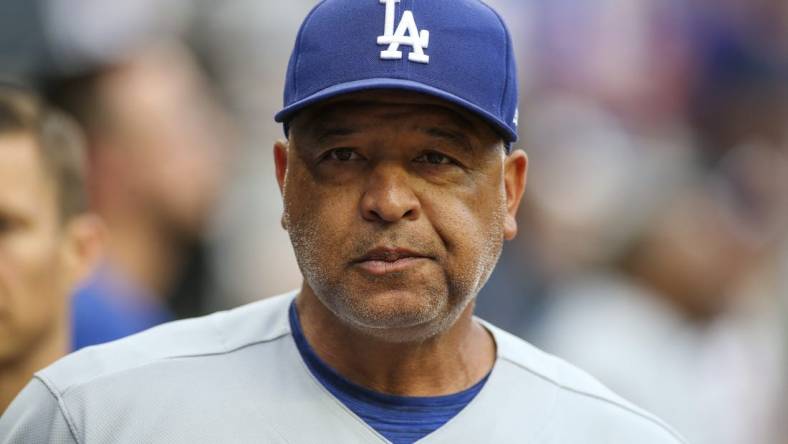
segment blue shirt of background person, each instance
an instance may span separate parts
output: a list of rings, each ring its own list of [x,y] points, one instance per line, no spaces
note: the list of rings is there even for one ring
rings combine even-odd
[[[109,265],[104,263],[74,294],[72,305],[72,350],[75,351],[85,347],[119,339],[174,319],[169,309],[161,303],[157,297],[124,277]]]

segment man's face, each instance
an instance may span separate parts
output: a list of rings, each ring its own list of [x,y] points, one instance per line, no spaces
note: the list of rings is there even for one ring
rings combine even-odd
[[[125,170],[121,172],[125,186],[135,197],[141,209],[178,235],[193,238],[203,231],[221,190],[232,143],[225,114],[206,91],[208,86],[187,54],[175,49],[160,49],[156,48],[140,55],[105,76],[102,80],[100,90],[105,104],[112,114],[113,124],[110,143],[117,148],[111,153]]]
[[[0,135],[0,366],[15,360],[62,325],[67,306],[68,281],[66,277],[64,252],[65,242],[59,216],[56,193],[52,179],[48,177],[43,167],[36,143],[30,136],[21,135]]]
[[[386,92],[367,92],[345,96],[301,113],[292,123],[291,143],[277,146],[277,166],[285,204],[284,224],[289,233],[306,283],[327,308],[348,325],[386,339],[407,340],[409,331],[414,339],[430,337],[452,326],[487,280],[499,256],[504,238],[512,238],[517,230],[513,219],[524,182],[526,159],[522,151],[506,157],[500,139],[483,121],[445,102],[417,94]]]

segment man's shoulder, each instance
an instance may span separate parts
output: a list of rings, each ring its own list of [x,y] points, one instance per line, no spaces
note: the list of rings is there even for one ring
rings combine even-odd
[[[254,345],[268,343],[291,333],[287,319],[287,309],[294,296],[294,292],[269,298],[227,311],[218,312],[203,317],[171,322],[113,342],[85,348],[63,358],[36,374],[52,390],[61,394],[74,387],[88,384],[99,379],[133,373],[137,370],[179,358],[199,359],[212,356],[229,354]]]
[[[550,401],[545,400],[544,408],[552,410],[548,413],[552,425],[544,429],[547,435],[551,429],[564,433],[567,427],[578,429],[612,430],[617,434],[652,436],[660,442],[669,442],[682,443],[683,439],[669,426],[653,415],[639,408],[617,395],[589,374],[559,358],[542,351],[525,341],[488,323],[484,325],[494,334],[498,349],[498,365],[507,368],[507,372],[513,384],[519,380],[544,386],[551,392]]]

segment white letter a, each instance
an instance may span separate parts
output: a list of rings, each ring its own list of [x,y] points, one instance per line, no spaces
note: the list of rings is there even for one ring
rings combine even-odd
[[[388,33],[390,30],[390,24],[393,24],[393,15],[389,15],[390,7],[399,1],[385,0],[381,0],[381,4],[385,2],[387,7],[386,22],[386,27],[384,35],[378,37],[377,42],[380,45],[388,44],[390,46],[385,50],[381,52],[380,57],[385,60],[398,60],[402,58],[402,53],[399,49],[400,45],[411,46],[412,50],[408,57],[410,61],[427,64],[430,60],[429,56],[424,53],[424,49],[429,47],[429,31],[425,30],[419,31],[414,18],[412,11],[405,11],[400,22],[392,36]]]

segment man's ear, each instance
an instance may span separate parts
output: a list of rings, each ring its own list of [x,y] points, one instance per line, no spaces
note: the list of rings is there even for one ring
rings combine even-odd
[[[288,164],[288,156],[289,142],[283,140],[279,140],[274,145],[274,156],[276,172],[276,176],[280,191],[280,193],[283,193]]]
[[[275,143],[273,152],[274,156],[277,182],[280,190],[280,194],[284,197],[284,190],[288,164],[288,158],[289,142],[282,140],[280,140]],[[287,230],[286,216],[283,214],[280,222],[283,228]]]
[[[63,251],[65,263],[68,274],[69,285],[73,288],[90,276],[97,266],[104,253],[107,234],[107,229],[102,219],[94,214],[87,213],[75,216],[68,221],[65,230],[65,237],[63,245]]]
[[[526,186],[528,165],[528,158],[526,153],[522,150],[515,150],[505,159],[504,170],[504,177],[506,197],[507,211],[506,217],[504,223],[504,239],[509,240],[514,239],[517,234],[518,228],[516,217],[521,200]]]

